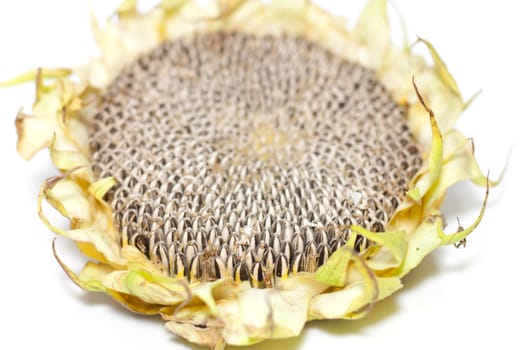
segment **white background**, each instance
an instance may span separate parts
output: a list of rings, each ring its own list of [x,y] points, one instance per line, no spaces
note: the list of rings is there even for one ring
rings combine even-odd
[[[379,303],[365,319],[354,321],[326,321],[309,323],[301,336],[290,340],[268,341],[253,348],[258,349],[317,349],[321,348],[384,349],[416,349],[473,348],[486,345],[490,348],[525,349],[523,334],[525,307],[524,270],[525,232],[524,228],[525,176],[523,169],[525,150],[524,134],[525,98],[524,10],[521,2],[512,0],[488,1],[422,1],[396,0],[397,6],[407,21],[412,41],[416,34],[431,40],[444,58],[466,97],[482,87],[483,93],[462,118],[458,126],[466,135],[474,137],[478,156],[483,170],[491,169],[493,177],[499,175],[512,144],[511,160],[504,182],[492,191],[486,215],[478,230],[469,238],[466,249],[442,248],[432,254],[414,271],[404,279],[405,288],[392,297]],[[0,215],[2,227],[0,231],[0,349],[44,348],[67,349],[199,349],[177,338],[163,328],[159,317],[147,317],[131,314],[104,295],[83,292],[70,282],[52,256],[51,245],[53,236],[36,217],[36,196],[42,180],[57,173],[49,164],[47,152],[42,152],[29,163],[19,158],[15,151],[16,139],[14,121],[17,110],[22,106],[29,107],[33,98],[33,85],[0,90]],[[20,0],[0,2],[0,81],[37,66],[49,67],[78,65],[97,52],[91,37],[86,2],[53,0],[39,1]],[[465,182],[453,188],[444,206],[451,230],[455,229],[455,217],[459,216],[465,226],[474,218],[482,200],[483,190]],[[354,18],[364,1],[323,1],[325,7],[336,14]],[[82,265],[74,246],[64,239],[57,239],[59,255],[78,272]],[[118,1],[91,0],[96,12],[104,18]],[[392,16],[392,23],[397,24],[396,16]]]

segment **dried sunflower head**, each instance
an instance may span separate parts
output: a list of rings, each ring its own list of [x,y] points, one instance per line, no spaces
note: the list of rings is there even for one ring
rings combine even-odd
[[[36,77],[37,96],[32,115],[18,114],[17,125],[19,135],[18,152],[29,159],[40,149],[48,146],[53,163],[63,174],[44,182],[38,201],[46,200],[72,222],[70,231],[53,226],[40,209],[41,218],[55,232],[76,241],[81,252],[91,259],[78,275],[58,260],[71,279],[86,290],[105,292],[130,309],[145,314],[161,314],[170,330],[192,342],[219,348],[226,344],[247,345],[267,339],[296,336],[308,320],[363,317],[373,303],[402,288],[400,279],[433,250],[444,244],[460,244],[477,225],[484,211],[472,226],[447,236],[439,209],[445,190],[458,181],[471,180],[483,186],[486,181],[475,160],[471,143],[452,127],[467,103],[430,42],[420,39],[433,56],[433,65],[406,49],[391,45],[385,0],[370,0],[353,30],[347,30],[344,23],[305,0],[275,0],[268,4],[258,1],[218,1],[203,7],[192,1],[163,1],[148,13],[138,13],[135,1],[125,1],[104,28],[92,22],[102,56],[77,69],[42,69],[14,81]],[[56,79],[49,85],[44,78]]]

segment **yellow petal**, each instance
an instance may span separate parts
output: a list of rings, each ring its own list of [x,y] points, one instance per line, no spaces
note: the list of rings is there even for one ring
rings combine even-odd
[[[357,226],[352,226],[351,228],[353,232],[355,232],[362,236],[367,238],[372,241],[377,243],[381,246],[385,247],[394,259],[394,265],[388,267],[392,267],[401,265],[405,257],[407,248],[407,237],[405,232],[384,232],[378,233],[369,231],[361,227]],[[373,265],[375,261],[373,257],[367,262],[370,267],[374,268]],[[386,259],[383,255],[381,261],[384,263]]]
[[[137,6],[138,0],[125,0],[117,7],[116,12],[119,16],[134,15],[137,13]]]
[[[193,343],[211,348],[215,350],[223,350],[225,346],[224,340],[221,334],[221,329],[217,327],[213,327],[198,325],[194,325],[190,323],[183,323],[172,321],[166,323],[166,327],[172,332]]]
[[[443,226],[441,221],[441,225],[438,224],[439,235],[441,239],[443,245],[456,244],[463,240],[471,233],[475,230],[480,223],[484,215],[486,209],[489,193],[489,187],[490,189],[489,181],[487,175],[487,182],[485,195],[483,203],[479,214],[474,223],[468,227],[464,228],[460,226],[456,232],[451,234],[446,234],[443,230]]]
[[[428,49],[434,61],[436,71],[442,80],[451,90],[455,95],[461,99],[461,94],[458,86],[455,80],[448,70],[444,62],[433,46],[429,41],[422,38],[418,37],[418,41],[423,43]]]
[[[406,194],[419,204],[421,204],[421,199],[435,182],[439,177],[441,171],[443,155],[443,139],[435,118],[434,113],[430,108],[428,108],[419,91],[415,83],[415,80],[413,80],[414,87],[421,103],[428,113],[430,121],[432,133],[432,143],[428,163],[428,172],[412,186]]]
[[[108,177],[99,180],[96,182],[90,185],[89,190],[88,188],[89,193],[93,194],[97,200],[102,201],[107,192],[117,184],[116,179],[113,177]]]
[[[224,324],[223,336],[228,344],[239,345],[247,345],[256,343],[266,338],[283,338],[298,335],[304,326],[308,313],[308,297],[301,292],[293,291],[276,291],[269,289],[254,289],[250,288],[241,292],[236,299],[230,299],[218,305],[219,316]]]
[[[309,1],[303,0],[272,0],[272,5],[277,11],[279,13],[287,15],[293,15],[297,16],[303,13],[308,2]]]
[[[91,206],[87,198],[85,198],[83,189],[73,180],[64,179],[64,180],[59,181],[50,188],[44,191],[46,200],[55,207],[62,215],[75,221],[76,222],[89,222],[91,219]]]
[[[0,82],[0,87],[6,87],[20,84],[35,81],[38,77],[42,79],[54,79],[66,77],[72,74],[72,70],[68,68],[40,68],[34,70],[28,71],[18,76],[13,78],[6,81]]]
[[[147,303],[153,304],[170,305],[176,305],[182,302],[188,298],[187,289],[180,284],[186,282],[176,282],[170,283],[169,288],[166,284],[162,283],[158,277],[150,274],[148,272],[137,270],[128,271],[125,282],[127,288],[131,294],[136,296]]]
[[[386,0],[368,0],[361,14],[355,27],[352,32],[356,36],[357,44],[354,54],[354,58],[366,67],[376,69],[381,67],[383,63],[383,58],[390,44],[390,30],[387,12],[387,5]]]
[[[329,285],[341,287],[345,285],[349,264],[354,254],[352,245],[347,243],[342,247],[335,251],[325,264],[318,269],[316,273],[316,279],[321,282],[325,283]]]

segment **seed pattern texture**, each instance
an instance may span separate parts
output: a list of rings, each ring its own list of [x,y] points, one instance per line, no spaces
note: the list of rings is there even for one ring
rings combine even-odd
[[[211,281],[221,278],[248,281],[255,287],[271,287],[276,279],[302,271],[312,272],[325,263],[331,254],[351,238],[350,225],[360,225],[371,231],[381,232],[404,197],[409,182],[421,165],[421,158],[405,120],[407,111],[395,103],[372,71],[337,57],[303,38],[262,36],[234,33],[209,33],[195,35],[165,43],[126,67],[104,93],[99,111],[90,121],[90,146],[93,153],[93,167],[97,177],[114,176],[119,184],[106,195],[113,211],[114,224],[124,240],[135,246],[170,276],[184,276],[191,281]],[[360,252],[372,243],[358,235],[353,248]]]

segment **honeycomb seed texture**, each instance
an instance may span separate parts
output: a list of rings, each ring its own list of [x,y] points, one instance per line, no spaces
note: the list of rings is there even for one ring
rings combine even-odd
[[[250,281],[254,287],[272,287],[272,279],[303,271],[312,272],[325,263],[330,255],[351,237],[349,225],[358,225],[375,232],[383,231],[399,203],[404,199],[410,181],[423,162],[406,123],[406,110],[395,103],[371,70],[337,57],[306,39],[291,37],[255,36],[233,32],[200,34],[167,42],[125,67],[103,95],[100,109],[89,122],[94,171],[98,178],[113,176],[119,184],[107,194],[116,227],[124,240],[135,246],[170,276],[185,276],[191,281],[211,281],[221,278]],[[354,245],[359,252],[372,243],[359,236]]]

